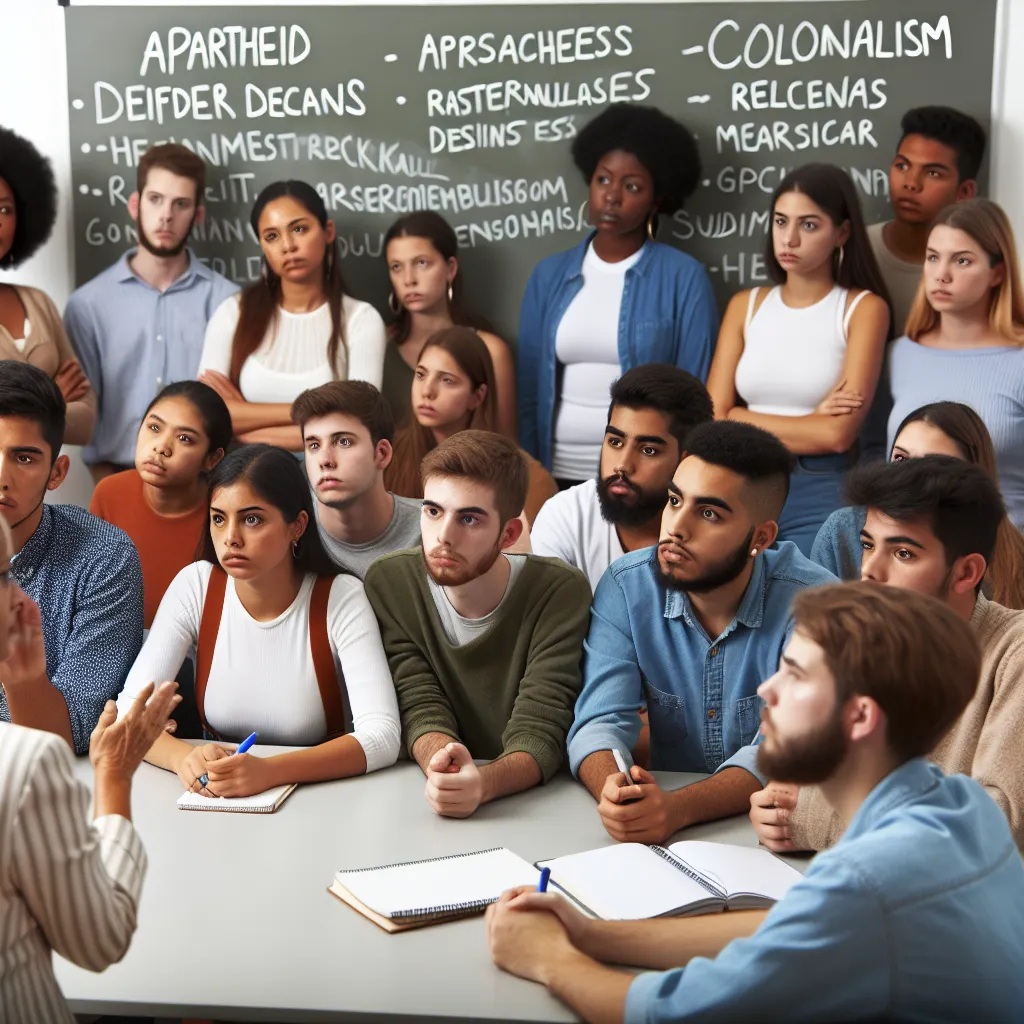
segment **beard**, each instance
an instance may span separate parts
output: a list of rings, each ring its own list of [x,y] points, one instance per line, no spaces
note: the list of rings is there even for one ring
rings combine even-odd
[[[424,550],[423,560],[426,571],[433,581],[440,586],[449,587],[457,587],[473,581],[488,572],[495,563],[501,552],[500,535],[494,545],[493,549],[486,554],[473,566],[462,563],[447,567],[439,568],[433,567]],[[439,555],[445,549],[438,547],[430,554]],[[450,553],[446,553],[446,557],[455,557]]]
[[[597,479],[597,491],[601,513],[604,520],[614,525],[629,527],[637,527],[645,525],[661,514],[665,505],[665,488],[653,494],[636,485],[625,474],[615,474],[603,479],[599,473]],[[614,483],[622,483],[630,489],[630,494],[626,496],[611,495],[608,489]]]
[[[773,781],[802,785],[812,785],[822,783],[832,777],[846,756],[849,745],[844,735],[841,715],[842,709],[838,703],[827,723],[804,736],[781,743],[769,740],[767,734],[757,749],[757,764],[760,771]]]
[[[655,560],[657,578],[667,589],[691,593],[707,593],[720,588],[734,581],[746,568],[754,532],[753,527],[746,539],[733,552],[707,567],[702,574],[692,579],[679,579],[662,568],[660,557]],[[664,542],[659,542],[659,552]]]
[[[150,240],[143,227],[141,217],[138,221],[138,228],[139,244],[153,255],[159,258],[172,258],[178,256],[185,248],[190,238],[191,231],[195,221],[195,214],[182,238],[176,245],[169,247],[158,246]]]

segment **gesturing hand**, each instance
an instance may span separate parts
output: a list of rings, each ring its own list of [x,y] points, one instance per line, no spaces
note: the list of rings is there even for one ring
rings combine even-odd
[[[436,813],[443,816],[462,818],[472,815],[481,803],[483,792],[482,778],[467,748],[462,743],[452,742],[434,753],[427,766],[425,796]]]
[[[752,794],[750,798],[751,807],[749,817],[761,844],[773,852],[787,852],[797,849],[791,838],[789,823],[797,802],[799,787],[794,785],[771,782],[762,790]]]
[[[662,843],[679,827],[674,817],[674,810],[669,794],[662,790],[652,775],[635,764],[631,770],[631,779],[618,772],[608,776],[598,804],[598,812],[608,833],[619,842]]]
[[[28,596],[16,588],[12,611],[9,638],[8,657],[0,663],[0,683],[6,689],[35,685],[47,678],[46,656],[40,609]]]
[[[89,752],[94,771],[98,775],[103,774],[122,781],[130,780],[152,745],[162,732],[173,709],[182,699],[177,693],[177,682],[167,681],[156,688],[154,683],[147,684],[141,691],[127,712],[118,719],[116,703],[112,700],[107,702],[91,735]]]

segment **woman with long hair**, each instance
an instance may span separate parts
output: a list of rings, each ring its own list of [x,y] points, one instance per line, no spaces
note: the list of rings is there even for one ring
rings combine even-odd
[[[423,497],[420,464],[425,455],[452,434],[468,429],[498,432],[499,407],[492,361],[486,344],[472,328],[455,326],[441,330],[429,338],[419,354],[411,387],[411,401],[414,420],[396,435],[393,459],[385,471],[385,484],[388,490],[405,497]],[[528,523],[532,522],[543,503],[558,490],[551,476],[537,460],[525,453],[527,459],[529,480],[525,513]]]
[[[921,284],[907,323],[907,334],[893,344],[889,358],[889,381],[894,405],[889,418],[889,442],[891,446],[897,427],[912,409],[938,401],[958,401],[973,407],[984,422],[994,446],[999,481],[1011,520],[1019,527],[1024,526],[1024,298],[1013,232],[1004,210],[988,199],[971,199],[947,207],[939,214],[930,231]]]
[[[948,455],[978,465],[998,484],[998,472],[995,452],[990,435],[979,415],[969,406],[955,402],[939,402],[924,406],[910,413],[900,425],[890,455],[891,462],[932,455]],[[857,506],[848,506],[835,511],[821,528],[812,549],[811,558],[843,580],[860,579],[862,552],[860,535],[865,523],[865,508]],[[998,603],[1011,608],[1024,608],[1024,537],[1007,516],[1001,525],[985,583],[985,593]]]
[[[495,333],[487,321],[466,305],[457,252],[458,245],[455,233],[445,219],[433,211],[417,211],[400,218],[392,224],[385,236],[384,248],[391,284],[388,304],[395,318],[389,327],[389,343],[385,359],[383,391],[397,411],[400,424],[408,420],[408,398],[417,358],[428,338],[446,326],[463,326],[475,329],[486,345],[493,363],[499,408],[499,431],[515,441],[517,431],[515,365],[508,344]]]
[[[197,647],[195,690],[199,716],[212,742],[195,747],[166,733],[153,744],[145,759],[178,775],[185,789],[214,796],[239,797],[259,793],[278,785],[349,777],[390,765],[397,759],[400,729],[395,692],[376,621],[358,578],[341,572],[326,553],[315,525],[312,494],[297,460],[278,447],[255,445],[234,450],[212,472],[209,487],[209,518],[199,559],[177,574],[161,602],[153,626],[117,702],[123,712],[150,680],[174,679],[191,648]],[[234,753],[224,742],[241,740],[255,730],[262,743],[304,748],[268,757]]]
[[[246,443],[270,443],[296,452],[302,450],[301,432],[290,420],[290,405],[301,392],[332,380],[360,379],[381,387],[386,335],[382,319],[372,305],[355,299],[346,292],[334,227],[320,195],[306,182],[290,180],[271,183],[258,194],[249,219],[262,251],[262,278],[243,292],[222,302],[207,325],[198,378],[215,389],[228,404],[236,437]]]
[[[856,457],[857,440],[878,384],[890,322],[888,295],[868,240],[858,197],[848,174],[831,164],[808,164],[785,175],[771,200],[772,229],[766,242],[765,263],[775,287],[746,289],[733,297],[725,313],[708,384],[717,418],[746,421],[776,434],[796,457],[789,496],[779,522],[779,541],[793,541],[807,555],[822,523],[841,503],[843,476]]]

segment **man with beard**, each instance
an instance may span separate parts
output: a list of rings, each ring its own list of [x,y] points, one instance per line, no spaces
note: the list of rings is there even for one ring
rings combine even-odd
[[[96,482],[111,473],[132,467],[137,434],[146,408],[163,386],[179,380],[196,378],[208,319],[224,299],[237,291],[239,287],[201,263],[187,245],[193,226],[203,220],[206,168],[201,158],[177,143],[151,147],[138,163],[137,190],[129,199],[128,210],[137,225],[139,246],[72,294],[65,309],[65,327],[98,398],[98,418],[91,443],[82,452]]]
[[[1024,850],[1024,670],[1024,613],[987,600],[980,588],[1000,530],[1005,528],[1005,509],[997,487],[981,468],[951,457],[933,456],[898,463],[875,464],[853,474],[848,486],[851,498],[868,509],[863,533],[862,579],[937,597],[972,628],[983,654],[977,690],[966,712],[928,754],[945,772],[967,774],[981,784],[1002,810],[1019,847]],[[773,781],[751,798],[751,820],[762,844],[775,851],[819,850],[834,846],[845,827],[819,788]]]
[[[590,588],[582,573],[551,558],[507,553],[519,537],[529,474],[524,457],[514,442],[488,431],[464,430],[448,438],[423,458],[422,549],[388,554],[371,565],[365,579],[366,592],[376,614],[393,676],[407,749],[426,774],[426,797],[438,815],[468,817],[483,803],[547,782],[561,765],[580,681],[580,652],[588,620]],[[491,761],[478,769],[473,758]]]
[[[626,553],[657,544],[667,488],[682,457],[690,429],[713,419],[713,405],[705,387],[695,376],[670,364],[652,363],[627,371],[610,388],[611,399],[597,478],[563,490],[545,503],[532,526],[531,542],[534,553],[556,557],[584,572],[594,590],[609,565]]]
[[[391,461],[395,425],[389,403],[374,386],[364,381],[333,381],[301,393],[292,405],[292,418],[302,433],[306,472],[316,499],[317,526],[327,551],[338,565],[362,579],[371,565],[380,555],[420,545],[421,501],[389,493],[384,484],[384,471]]]
[[[849,825],[837,847],[815,859],[801,880],[768,912],[730,912],[680,920],[615,922],[587,919],[557,895],[512,890],[488,911],[487,929],[492,958],[503,969],[545,985],[587,1022],[788,1021],[910,1020],[935,1022],[1018,1021],[1024,1001],[1024,869],[1004,818],[974,779],[946,775],[923,757],[969,705],[979,669],[978,645],[967,623],[936,599],[864,581],[803,592],[794,599],[795,630],[776,672],[759,690],[767,705],[759,761],[774,778],[819,784],[831,808]],[[604,965],[636,965],[664,972],[633,975]]]
[[[570,767],[599,803],[597,809],[610,836],[622,842],[662,842],[675,831],[704,820],[742,812],[760,783],[745,767],[730,767],[696,785],[672,792],[662,790],[649,773],[634,765],[629,779],[617,770],[613,751],[628,759],[641,733],[640,707],[648,708],[651,769],[715,773],[727,758],[753,741],[758,729],[761,702],[755,693],[760,682],[773,672],[790,631],[789,606],[797,591],[835,580],[832,575],[803,556],[792,542],[773,547],[778,531],[777,520],[787,497],[792,456],[776,437],[749,424],[718,420],[692,429],[687,441],[687,452],[669,485],[658,547],[634,552],[618,560],[603,577],[596,591],[583,662],[583,685],[568,742]]]

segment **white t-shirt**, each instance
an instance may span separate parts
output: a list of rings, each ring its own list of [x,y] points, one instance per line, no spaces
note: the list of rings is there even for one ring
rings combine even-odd
[[[256,730],[260,743],[310,747],[326,740],[327,724],[312,658],[309,639],[309,601],[316,577],[309,575],[303,582],[294,603],[276,619],[262,623],[252,618],[236,596],[233,578],[227,580],[220,626],[213,653],[204,701],[205,717],[215,732],[240,737]],[[368,772],[394,763],[399,751],[400,723],[394,687],[375,618],[359,579],[341,574],[332,582],[327,611],[328,632],[339,678],[345,678],[355,736],[365,753]],[[197,642],[205,596],[213,566],[208,561],[189,564],[177,574],[162,599],[151,630],[118,698],[119,711],[124,713],[145,683],[175,678],[183,662]]]
[[[908,262],[896,257],[885,244],[883,232],[887,222],[880,222],[867,227],[868,238],[892,301],[894,321],[893,326],[895,338],[905,334],[905,326],[923,274],[923,264]]]
[[[290,403],[304,390],[335,380],[362,379],[380,388],[382,382],[386,337],[383,320],[372,305],[345,295],[343,299],[346,345],[339,345],[336,366],[330,367],[327,351],[332,328],[330,306],[326,303],[309,313],[295,313],[279,308],[276,325],[272,325],[261,344],[242,366],[238,387],[247,401],[259,403]],[[224,301],[214,312],[207,325],[199,370],[215,370],[227,376],[230,370],[232,342],[239,318],[240,296],[234,295]]]
[[[580,570],[587,576],[593,591],[611,563],[624,555],[615,526],[602,517],[595,478],[557,493],[543,505],[531,529],[531,547],[534,554],[555,557]]]
[[[500,602],[488,615],[478,618],[467,618],[458,613],[450,602],[444,587],[438,584],[428,574],[427,579],[430,590],[449,643],[458,647],[464,646],[486,633],[493,625],[505,600],[512,590],[521,571],[526,563],[526,554],[505,555],[510,565],[510,572],[505,592]]]
[[[605,263],[589,245],[582,264],[583,286],[566,309],[556,331],[556,359],[563,369],[553,433],[552,476],[572,480],[587,480],[597,471],[607,418],[610,385],[621,375],[618,349],[619,319],[626,272],[641,258],[642,250],[617,263]]]

